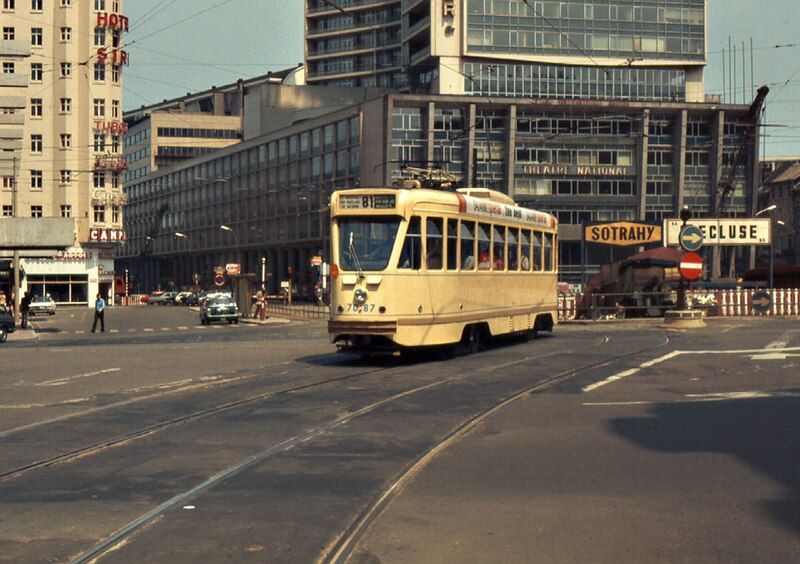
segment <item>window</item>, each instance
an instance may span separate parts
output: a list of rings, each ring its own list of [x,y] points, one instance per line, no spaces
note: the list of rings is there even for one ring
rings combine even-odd
[[[120,139],[119,135],[113,133],[112,138],[112,152],[117,153],[120,151]]]
[[[460,224],[460,250],[461,270],[465,270],[470,271],[475,269],[475,223],[463,221]]]
[[[69,77],[71,76],[72,64],[69,62],[60,62],[61,77]]]
[[[4,27],[2,28],[3,36],[3,40],[11,41],[15,39],[15,28],[13,27]]]
[[[3,205],[2,208],[2,217],[12,217],[13,215],[13,206],[11,205]]]
[[[428,218],[426,221],[426,268],[429,270],[441,270],[443,267],[443,220],[440,218]]]
[[[43,189],[43,172],[40,170],[30,170],[31,180],[31,189]]]
[[[102,27],[96,27],[94,31],[94,46],[105,46],[106,38],[106,28]]]
[[[105,117],[105,99],[94,99],[93,104],[93,113],[94,117]]]
[[[527,272],[531,270],[531,240],[530,231],[522,230],[520,236],[520,255],[521,259],[520,262],[521,270]]]
[[[31,11],[42,11],[43,9],[43,0],[31,0]]]
[[[490,229],[487,224],[479,223],[477,229],[478,261],[478,270],[489,270],[491,267],[490,242]]]
[[[120,104],[119,100],[113,100],[112,103],[112,118],[116,119],[119,118],[120,112]]]
[[[15,73],[15,63],[13,62],[3,62],[2,66],[2,70],[3,74],[11,74]]]
[[[492,230],[492,262],[493,270],[499,271],[501,270],[505,270],[506,264],[505,233],[505,227],[499,226],[494,226]]]
[[[39,134],[34,134],[36,135],[31,135],[31,153],[41,153],[43,149],[43,136]]]
[[[456,270],[458,267],[458,258],[457,254],[458,250],[458,221],[454,219],[449,219],[446,224],[447,240],[447,270]]]
[[[71,171],[63,169],[61,170],[60,171],[60,180],[62,184],[65,184],[70,182],[71,178]]]
[[[116,206],[112,206],[112,223],[116,224],[120,223],[120,207],[115,205]]]
[[[60,6],[62,7],[66,7],[71,5],[71,0],[60,0]]]
[[[11,189],[14,185],[14,178],[9,176],[3,176],[2,179],[2,188],[5,189]]]
[[[67,42],[71,41],[71,28],[69,27],[61,27],[60,30],[60,40],[63,42]]]
[[[94,133],[94,139],[93,148],[95,152],[101,152],[105,151],[105,141],[106,137],[105,133]]]
[[[116,66],[112,66],[112,80],[115,84],[120,82],[120,67]]]
[[[71,216],[71,205],[61,205],[60,207],[61,213],[61,217],[64,218],[70,218]]]
[[[105,82],[106,67],[104,63],[94,63],[94,80],[98,82]]]
[[[3,9],[6,10],[14,10],[15,8],[15,0],[4,0],[3,3]]]
[[[517,271],[519,266],[519,229],[515,228],[507,228],[507,245],[508,267],[508,271]]]
[[[99,205],[95,205],[93,208],[93,213],[94,223],[105,223],[105,206]]]
[[[97,11],[105,11],[105,0],[94,0],[94,10]]]
[[[62,133],[61,135],[60,133],[60,146],[62,149],[71,147],[71,134],[66,133]]]
[[[105,188],[105,172],[93,172],[93,187],[98,189]]]
[[[31,45],[35,47],[37,46],[40,47],[43,45],[43,28],[31,28]]]
[[[67,113],[71,112],[71,98],[61,98],[60,101],[60,111],[63,113]]]
[[[43,63],[31,63],[31,82],[41,82],[43,78]]]
[[[31,117],[41,117],[43,114],[43,104],[42,99],[38,98],[31,98]]]
[[[544,271],[551,271],[555,268],[554,259],[554,235],[550,233],[545,234],[544,252]]]
[[[421,219],[417,216],[412,216],[409,220],[405,238],[398,263],[398,268],[411,269],[417,270],[421,268],[421,257],[422,253],[421,240]]]
[[[532,265],[534,271],[541,271],[543,263],[542,257],[543,251],[543,233],[539,232],[533,232],[533,258]]]
[[[400,218],[363,218],[354,217],[339,219],[339,265],[343,270],[352,271],[384,271],[388,265],[400,225]]]
[[[43,209],[41,205],[34,205],[30,206],[30,214],[32,218],[39,218],[43,217]]]

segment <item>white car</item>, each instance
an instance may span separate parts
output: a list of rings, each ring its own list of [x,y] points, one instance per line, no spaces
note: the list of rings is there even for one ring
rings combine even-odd
[[[184,301],[185,298],[194,294],[190,291],[184,291],[177,294],[174,300],[177,305],[183,305]]]
[[[55,315],[56,311],[56,305],[52,298],[48,295],[43,296],[35,296],[32,300],[29,307],[29,315],[32,316],[36,314],[42,314]]]

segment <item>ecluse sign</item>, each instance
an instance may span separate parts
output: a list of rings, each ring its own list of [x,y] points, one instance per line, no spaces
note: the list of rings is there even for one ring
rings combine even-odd
[[[771,236],[770,223],[769,219],[754,218],[750,219],[740,219],[694,219],[687,222],[687,224],[698,228],[703,234],[703,246],[756,246],[769,245]],[[664,220],[664,246],[678,245],[683,221],[676,219]]]

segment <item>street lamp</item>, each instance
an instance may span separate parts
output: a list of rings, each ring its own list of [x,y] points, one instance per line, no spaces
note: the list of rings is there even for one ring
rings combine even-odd
[[[228,232],[232,234],[234,238],[236,253],[237,259],[237,263],[241,265],[241,255],[237,236],[235,231],[230,227],[226,225],[220,225],[220,229],[224,231]]]
[[[188,238],[187,235],[181,232],[175,232],[174,235],[177,238],[187,239]]]
[[[768,288],[771,292],[773,289],[774,257],[774,248],[773,235],[772,222],[770,219],[770,238],[769,259],[768,282]],[[757,217],[763,214],[770,213],[778,208],[777,204],[773,204],[755,213]]]

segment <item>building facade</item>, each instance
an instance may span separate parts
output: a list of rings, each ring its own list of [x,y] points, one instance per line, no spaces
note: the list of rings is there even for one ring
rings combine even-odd
[[[115,247],[124,240],[123,219],[124,193],[122,189],[122,137],[125,127],[122,118],[123,69],[129,63],[123,40],[130,24],[123,14],[123,0],[4,0],[0,14],[3,35],[0,51],[3,73],[0,77],[0,149],[0,173],[3,179],[0,200],[3,216],[75,218],[75,245],[65,252],[47,256],[29,256],[22,260],[26,287],[37,294],[48,293],[60,304],[89,304],[96,293],[111,294],[113,285]]]
[[[381,86],[435,94],[551,98],[577,98],[704,102],[703,69],[706,63],[706,0],[572,0],[567,2],[532,0],[374,0],[306,0],[306,57],[310,83],[340,86]]]
[[[787,158],[763,162],[762,167],[771,171],[764,180],[760,188],[761,202],[759,208],[764,209],[773,205],[777,207],[769,215],[772,222],[773,248],[779,264],[800,264],[800,195],[800,158]]]
[[[328,257],[328,216],[325,208],[333,189],[361,186],[389,186],[403,181],[405,165],[443,167],[460,176],[464,186],[489,187],[509,194],[523,205],[554,213],[560,220],[561,279],[576,282],[581,273],[580,242],[582,223],[623,219],[657,222],[676,215],[683,205],[689,205],[698,216],[747,216],[754,212],[758,179],[757,136],[746,141],[747,165],[739,170],[733,193],[724,211],[715,209],[716,187],[746,139],[748,106],[668,102],[563,100],[386,94],[338,111],[299,123],[155,173],[148,180],[126,187],[129,199],[126,227],[129,233],[128,256],[133,262],[150,235],[155,241],[151,257],[141,262],[144,286],[188,285],[196,272],[207,285],[215,267],[240,259],[246,272],[260,273],[261,258],[266,258],[272,292],[292,267],[297,286],[313,283],[309,259],[316,254]],[[610,260],[624,258],[601,249],[589,253],[589,273]],[[167,205],[163,224],[153,231],[153,219]],[[236,237],[219,226],[233,227]],[[175,237],[175,232],[187,234],[187,239]],[[740,260],[739,269],[749,266]]]

